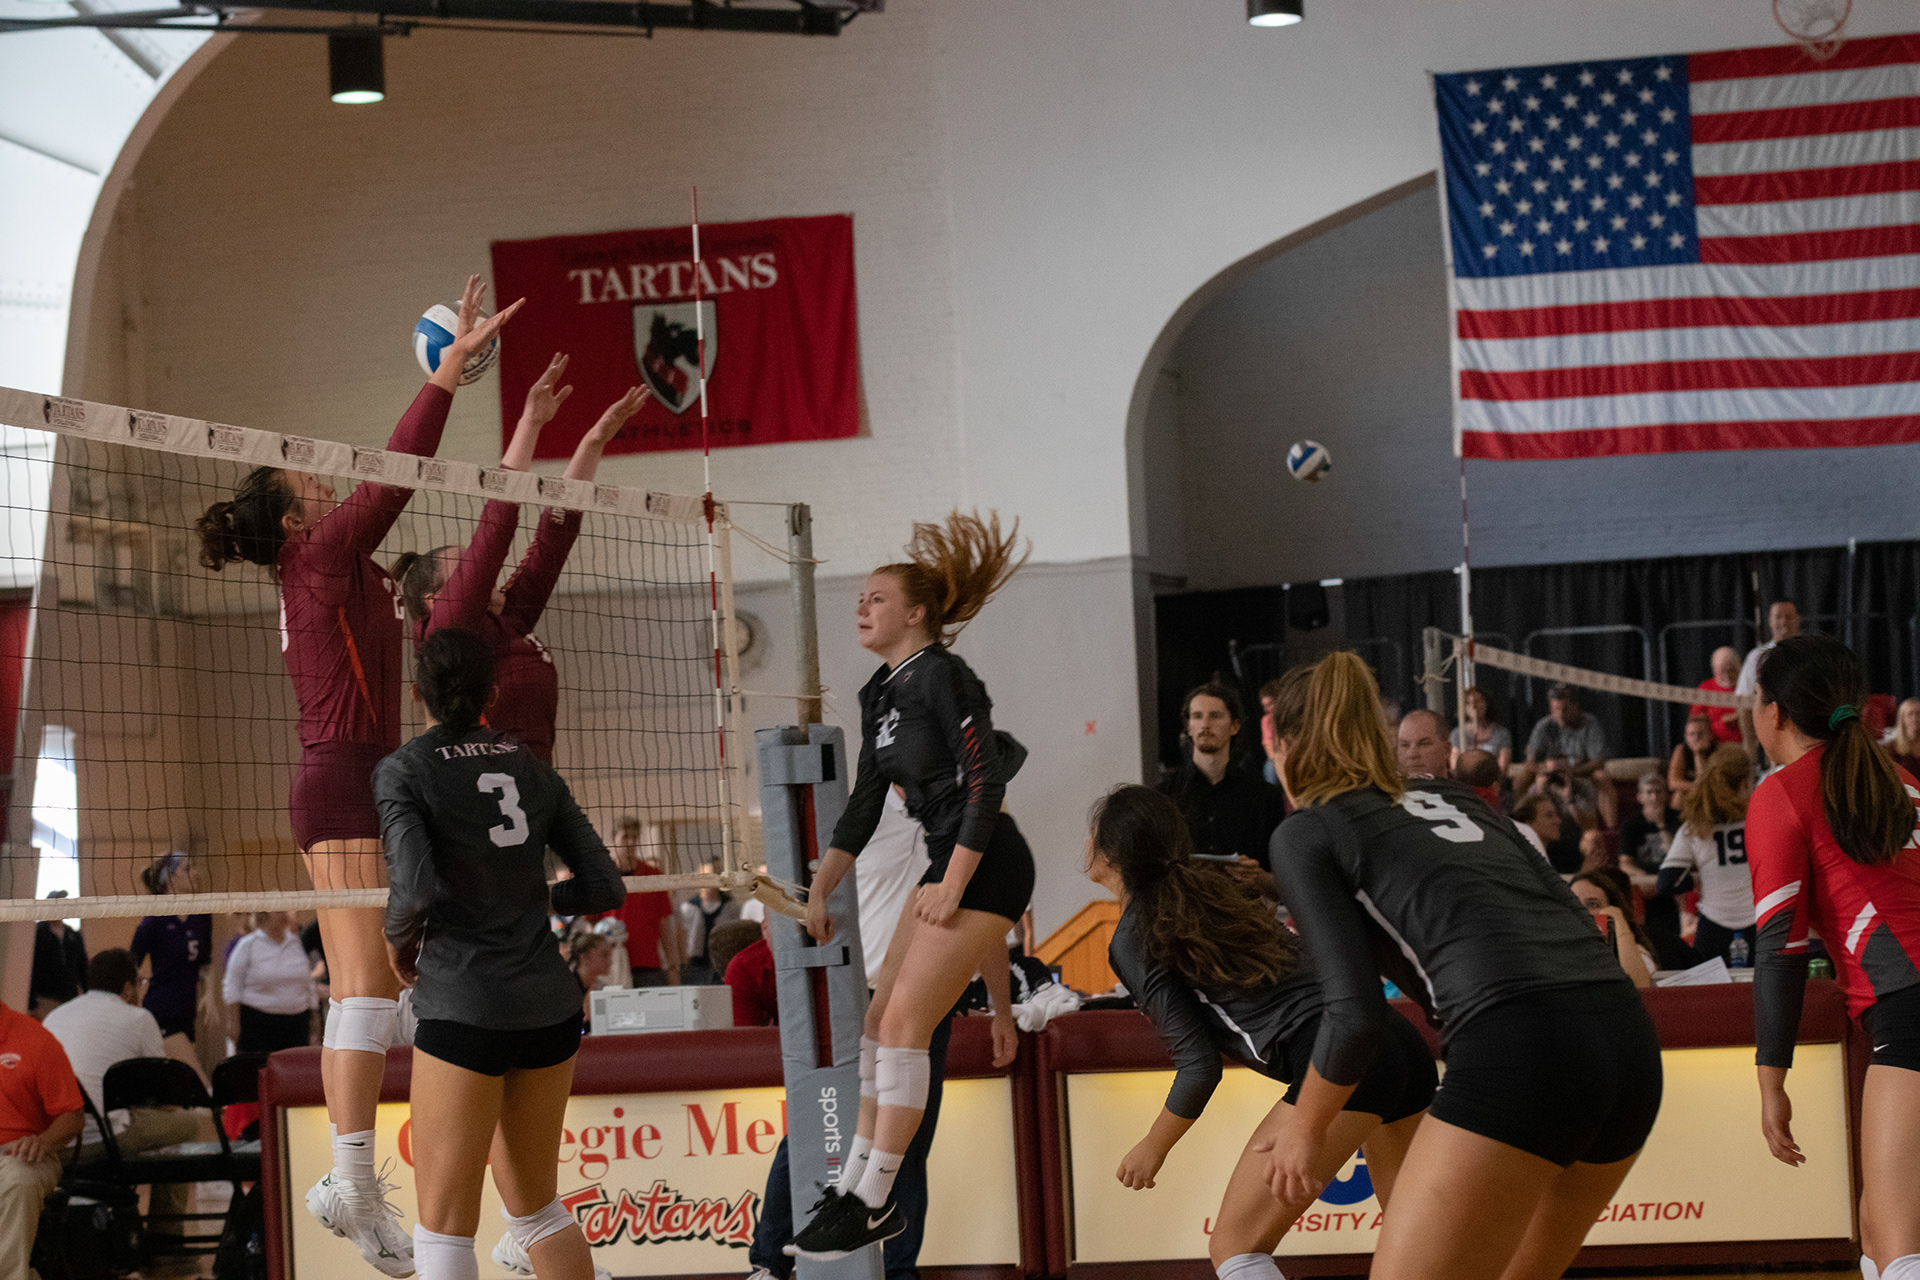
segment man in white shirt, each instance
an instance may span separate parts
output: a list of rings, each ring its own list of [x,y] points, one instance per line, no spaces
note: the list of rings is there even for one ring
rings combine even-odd
[[[87,971],[88,991],[47,1014],[43,1026],[61,1042],[82,1089],[97,1109],[102,1108],[104,1075],[113,1064],[136,1057],[167,1057],[157,1019],[139,1004],[141,983],[136,962],[126,949],[106,949],[90,958]],[[120,1152],[126,1156],[196,1139],[200,1125],[192,1112],[168,1108],[140,1108],[108,1115]],[[178,1214],[187,1210],[188,1184],[153,1185],[149,1212],[156,1214]],[[102,1158],[105,1144],[91,1117],[82,1132],[80,1158],[82,1163]]]
[[[1771,639],[1748,653],[1741,668],[1734,692],[1740,695],[1753,695],[1758,693],[1758,669],[1763,656],[1778,642],[1801,635],[1802,621],[1795,603],[1781,599],[1770,605],[1768,623]],[[1751,710],[1744,708],[1737,713],[1743,747],[1751,760],[1761,759]]]

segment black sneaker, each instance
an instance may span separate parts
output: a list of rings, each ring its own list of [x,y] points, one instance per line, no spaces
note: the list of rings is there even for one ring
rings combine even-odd
[[[904,1213],[896,1201],[891,1201],[882,1209],[872,1209],[856,1195],[846,1195],[815,1219],[796,1239],[793,1247],[795,1255],[820,1260],[835,1260],[847,1257],[871,1245],[880,1243],[902,1233],[907,1225]]]

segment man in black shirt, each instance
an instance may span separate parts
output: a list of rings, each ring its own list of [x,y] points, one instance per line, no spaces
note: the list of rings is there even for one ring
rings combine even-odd
[[[1209,682],[1190,691],[1183,705],[1183,725],[1192,756],[1179,773],[1162,784],[1161,790],[1178,803],[1192,835],[1196,852],[1203,856],[1242,857],[1265,866],[1270,836],[1286,813],[1283,794],[1250,771],[1230,764],[1231,745],[1240,728],[1240,701],[1233,688]]]

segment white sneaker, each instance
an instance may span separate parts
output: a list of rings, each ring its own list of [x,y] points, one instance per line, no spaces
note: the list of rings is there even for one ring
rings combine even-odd
[[[535,1274],[530,1258],[525,1249],[521,1247],[511,1232],[506,1232],[492,1250],[491,1257],[495,1264],[515,1275],[531,1276]],[[612,1280],[611,1272],[595,1264],[594,1273],[596,1280]]]
[[[414,1275],[412,1239],[399,1227],[400,1211],[387,1200],[387,1194],[396,1188],[384,1177],[392,1162],[388,1162],[370,1197],[335,1182],[331,1171],[306,1193],[307,1208],[322,1226],[357,1245],[367,1263],[386,1276],[399,1280]]]

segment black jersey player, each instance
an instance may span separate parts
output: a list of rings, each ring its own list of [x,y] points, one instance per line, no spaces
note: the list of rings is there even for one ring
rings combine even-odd
[[[1117,1178],[1132,1190],[1151,1189],[1167,1154],[1199,1118],[1222,1076],[1222,1059],[1231,1059],[1291,1086],[1252,1135],[1235,1166],[1208,1239],[1219,1280],[1280,1280],[1272,1254],[1305,1205],[1280,1203],[1268,1190],[1264,1152],[1291,1124],[1320,1021],[1323,993],[1306,948],[1280,925],[1271,898],[1249,894],[1227,869],[1197,860],[1185,823],[1173,801],[1146,786],[1122,785],[1096,804],[1088,837],[1087,874],[1121,901],[1124,911],[1109,948],[1109,962],[1172,1053],[1177,1071],[1160,1117],[1118,1167]],[[1383,1207],[1389,1200],[1395,1175],[1437,1085],[1434,1061],[1419,1032],[1400,1015],[1389,1012],[1380,1046],[1328,1131],[1316,1177],[1331,1179],[1356,1148],[1364,1148],[1369,1174]]]
[[[616,909],[625,897],[619,872],[560,777],[524,744],[480,723],[496,688],[491,647],[472,631],[446,627],[425,639],[416,662],[416,687],[429,712],[430,728],[379,763],[374,778],[391,884],[385,929],[394,970],[413,989],[418,1026],[410,1097],[420,1221],[414,1232],[414,1260],[420,1280],[452,1280],[475,1275],[474,1240],[489,1157],[510,1230],[539,1275],[557,1280],[593,1280],[590,1247],[556,1194],[557,1155],[583,1022],[579,984],[559,954],[549,928],[549,912],[571,915]],[[545,879],[545,851],[551,847],[574,874],[549,888]]]
[[[1320,1138],[1374,1056],[1387,1023],[1380,977],[1383,956],[1396,982],[1428,1003],[1443,1027],[1447,1073],[1404,1163],[1375,1259],[1376,1274],[1435,1278],[1559,1276],[1572,1261],[1595,1218],[1625,1177],[1652,1127],[1661,1096],[1661,1058],[1652,1023],[1600,931],[1552,869],[1469,788],[1449,782],[1401,779],[1379,712],[1379,693],[1366,666],[1350,652],[1324,658],[1274,709],[1281,778],[1296,809],[1273,836],[1272,869],[1320,971],[1325,1003],[1296,1124],[1277,1140],[1269,1177],[1282,1200],[1310,1199],[1317,1191]]]

